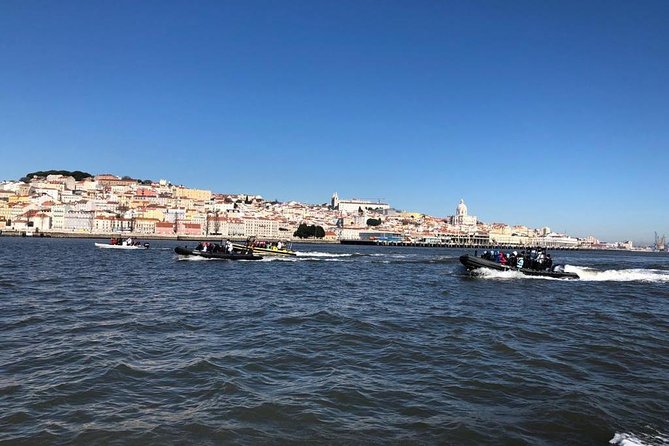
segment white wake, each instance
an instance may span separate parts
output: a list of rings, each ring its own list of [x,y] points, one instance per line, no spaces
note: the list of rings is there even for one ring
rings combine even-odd
[[[619,446],[658,446],[663,445],[665,446],[669,444],[669,438],[663,435],[653,435],[643,439],[643,440],[633,434],[627,433],[615,433],[614,437],[608,443]]]
[[[605,281],[618,282],[639,282],[662,283],[669,283],[669,271],[665,270],[649,269],[632,269],[610,270],[599,271],[593,268],[565,265],[565,271],[578,274],[580,281],[605,282]],[[541,276],[533,276],[525,275],[517,271],[501,271],[484,268],[475,271],[476,276],[488,279],[523,279],[546,280],[572,280],[574,279],[557,278]]]
[[[669,282],[669,271],[653,269],[633,269],[611,270],[599,271],[592,268],[585,267],[567,266],[566,270],[570,272],[574,272],[578,274],[581,280],[588,281],[604,281],[627,282],[653,282],[658,283]]]

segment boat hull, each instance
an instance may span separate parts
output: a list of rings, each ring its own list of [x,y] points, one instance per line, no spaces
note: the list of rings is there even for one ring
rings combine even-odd
[[[285,256],[296,256],[297,254],[296,252],[288,249],[268,248],[253,247],[247,248],[246,245],[234,244],[233,245],[234,248],[243,250],[247,249],[251,249],[255,253],[264,255]]]
[[[176,254],[186,256],[200,257],[204,258],[213,259],[236,260],[260,260],[263,258],[257,255],[234,252],[232,254],[228,253],[220,252],[205,252],[197,250],[187,249],[189,248],[176,247],[174,250]]]
[[[150,244],[146,243],[142,245],[114,245],[102,243],[95,243],[95,246],[99,248],[105,249],[109,249],[132,250],[144,250],[149,248],[149,245]]]
[[[579,279],[579,277],[576,273],[559,271],[541,270],[535,270],[523,268],[517,269],[491,261],[477,257],[468,255],[462,255],[460,258],[460,262],[470,271],[475,269],[486,268],[501,271],[506,271],[513,270],[529,276],[536,276],[556,278]]]

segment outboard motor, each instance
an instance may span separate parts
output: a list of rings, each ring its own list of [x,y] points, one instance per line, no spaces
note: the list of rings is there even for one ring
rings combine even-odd
[[[560,264],[557,264],[553,266],[552,270],[553,272],[557,272],[561,273],[565,272],[565,266]]]

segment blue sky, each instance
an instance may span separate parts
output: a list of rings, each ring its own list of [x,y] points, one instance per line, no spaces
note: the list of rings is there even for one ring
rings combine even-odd
[[[336,190],[342,198],[383,199],[397,208],[441,216],[452,215],[461,197],[480,220],[550,228],[577,236],[594,235],[604,240],[652,241],[653,232],[669,233],[667,170],[669,166],[669,14],[668,1],[211,1],[9,1],[0,2],[0,179],[16,179],[34,170],[65,169],[156,179],[227,193],[254,193],[272,199],[324,203]]]

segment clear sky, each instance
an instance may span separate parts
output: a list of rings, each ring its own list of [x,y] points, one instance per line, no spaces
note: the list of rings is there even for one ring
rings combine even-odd
[[[325,203],[336,190],[342,198],[382,199],[397,208],[440,216],[452,215],[461,197],[481,221],[544,227],[578,236],[594,235],[603,240],[652,241],[653,232],[669,233],[669,1],[512,1],[393,1],[387,0],[287,1],[53,1],[7,0],[0,3],[0,179],[16,179],[34,170],[67,169],[159,180],[226,193],[251,193],[278,200]]]

